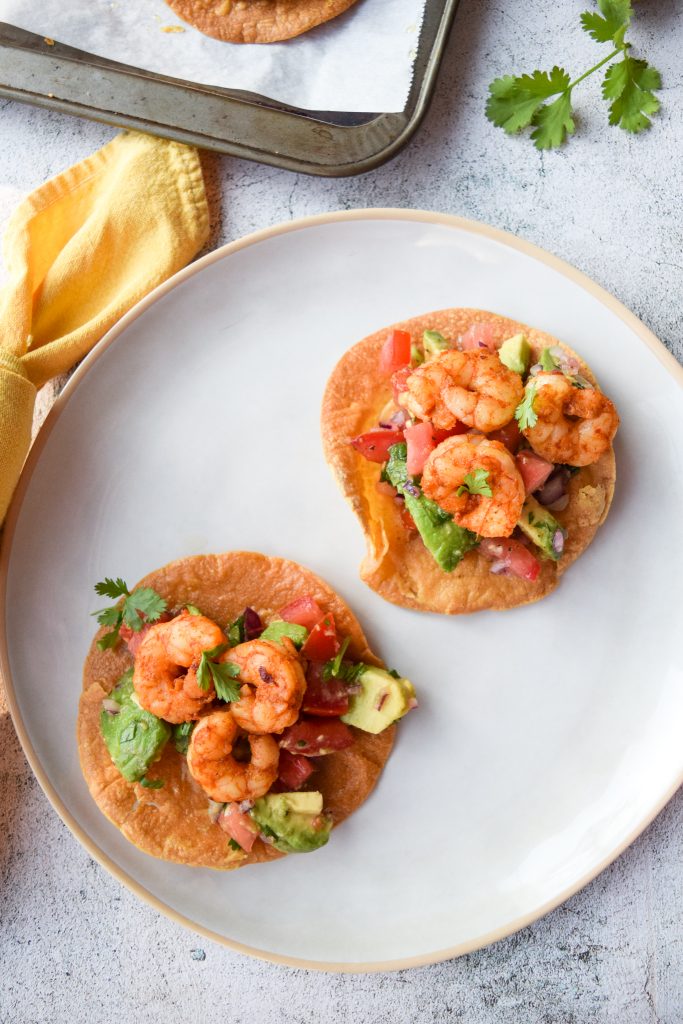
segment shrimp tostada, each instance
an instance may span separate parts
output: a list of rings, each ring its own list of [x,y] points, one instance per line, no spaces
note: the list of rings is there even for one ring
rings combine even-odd
[[[77,729],[81,766],[90,791],[102,812],[139,848],[157,857],[189,865],[228,869],[323,847],[333,828],[360,806],[374,788],[394,742],[395,722],[417,704],[411,682],[385,669],[369,648],[359,623],[339,596],[312,572],[293,562],[247,551],[181,559],[147,576],[130,592],[123,580],[106,580],[95,588],[100,595],[124,599],[96,614],[101,627],[86,658]]]
[[[584,551],[607,516],[615,485],[615,462],[612,441],[620,421],[613,402],[599,389],[591,370],[571,348],[547,334],[500,315],[474,309],[448,309],[420,316],[374,333],[351,348],[334,368],[324,395],[321,422],[325,455],[366,534],[367,554],[361,566],[361,578],[387,600],[407,607],[450,614],[512,607],[541,599],[556,587],[563,572]]]
[[[340,15],[353,5],[358,0],[165,0],[177,15],[203,33],[222,41],[236,43],[271,43],[293,38]]]

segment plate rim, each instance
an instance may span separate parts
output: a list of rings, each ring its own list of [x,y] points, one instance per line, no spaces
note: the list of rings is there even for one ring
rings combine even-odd
[[[315,961],[259,949],[218,934],[173,909],[130,876],[92,840],[63,803],[47,775],[30,740],[20,712],[9,665],[6,619],[6,593],[11,546],[26,492],[49,435],[70,398],[100,356],[137,318],[174,288],[212,264],[253,245],[292,232],[334,223],[394,220],[438,225],[491,239],[535,259],[581,287],[625,323],[683,388],[683,367],[656,336],[622,302],[573,265],[510,232],[468,218],[426,210],[393,208],[361,208],[335,211],[298,218],[249,233],[204,255],[152,290],[107,331],[75,371],[53,405],[30,450],[6,517],[0,550],[0,674],[14,727],[29,765],[54,810],[91,857],[137,897],[175,923],[243,955],[294,968],[337,973],[377,973],[430,965],[471,953],[503,939],[539,920],[585,887],[621,855],[650,825],[683,783],[683,767],[677,779],[626,838],[589,871],[550,900],[502,926],[455,945],[426,953],[392,960],[351,962]]]

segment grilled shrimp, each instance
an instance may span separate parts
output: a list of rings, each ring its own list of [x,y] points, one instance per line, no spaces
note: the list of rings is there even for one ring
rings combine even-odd
[[[233,754],[233,747],[241,732],[230,708],[224,708],[204,716],[195,727],[190,738],[187,756],[187,764],[191,775],[212,800],[223,803],[257,799],[267,793],[278,776],[279,748],[275,739],[268,735],[247,735],[251,757],[249,761],[237,760]]]
[[[535,425],[524,429],[523,433],[536,453],[554,463],[564,463],[574,466],[586,466],[595,462],[608,451],[619,424],[619,417],[613,402],[599,390],[592,388],[579,389],[563,374],[541,372],[527,382],[527,390],[535,388],[532,406],[537,418]]]
[[[171,723],[179,723],[197,719],[206,705],[216,698],[212,684],[205,692],[199,687],[196,672],[203,652],[226,642],[226,636],[213,621],[204,616],[184,612],[167,622],[152,625],[140,644],[135,657],[133,683],[140,705],[146,710]]]
[[[281,644],[259,639],[248,641],[239,645],[223,655],[221,660],[229,661],[240,668],[238,680],[242,683],[240,699],[232,704],[232,712],[239,725],[246,731],[252,733],[278,733],[296,722],[306,686],[305,676],[295,647],[288,638],[283,638]]]
[[[523,385],[520,376],[503,365],[496,353],[480,350],[462,352],[448,349],[415,370],[407,379],[407,389],[398,396],[398,403],[415,417],[430,420],[435,428],[451,430],[458,421],[485,433],[500,428],[512,419],[515,409],[523,395]]]
[[[447,439],[437,446],[427,459],[422,478],[422,488],[425,495],[452,514],[456,523],[484,537],[506,537],[512,533],[519,518],[525,498],[525,486],[512,456],[502,443],[471,434],[462,434]],[[478,469],[486,473],[485,483],[491,491],[491,496],[470,493],[465,487],[465,477],[474,475]]]

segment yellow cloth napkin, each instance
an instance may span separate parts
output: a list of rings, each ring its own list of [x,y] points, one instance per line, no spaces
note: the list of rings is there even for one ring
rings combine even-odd
[[[37,389],[52,377],[64,372],[85,355],[107,330],[144,295],[187,263],[207,240],[209,225],[208,209],[197,151],[184,145],[126,132],[92,156],[47,182],[22,202],[12,216],[3,243],[9,281],[0,294],[0,525],[4,517],[30,445],[32,416]]]

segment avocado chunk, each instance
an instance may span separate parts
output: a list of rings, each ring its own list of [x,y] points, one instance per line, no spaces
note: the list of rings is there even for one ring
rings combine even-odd
[[[275,620],[270,622],[261,634],[260,639],[279,643],[283,637],[287,637],[293,642],[296,647],[302,647],[308,637],[309,633],[306,627],[295,623],[291,623],[283,620]]]
[[[262,832],[272,839],[274,847],[284,853],[310,852],[326,844],[332,827],[332,818],[323,812],[323,796],[318,792],[268,794],[256,800],[250,814]]]
[[[369,733],[378,734],[407,713],[415,700],[415,691],[410,681],[404,678],[395,678],[386,670],[368,665],[357,680],[362,690],[350,697],[349,711],[340,717],[344,722]]]
[[[520,528],[539,548],[544,556],[556,561],[561,557],[564,549],[564,542],[567,535],[564,529],[548,510],[532,497],[528,496],[524,503],[518,524]]]
[[[405,499],[406,506],[412,516],[423,542],[443,571],[450,572],[454,569],[468,551],[479,542],[475,534],[455,524],[451,515],[423,495],[418,485],[407,474],[407,447],[405,443],[398,443],[389,449],[389,460],[386,466],[386,476],[389,481]]]
[[[131,668],[121,678],[109,695],[107,700],[117,702],[120,711],[113,713],[103,709],[100,715],[100,729],[107,749],[115,765],[125,779],[130,782],[140,781],[146,774],[151,764],[158,759],[171,734],[171,728],[167,723],[140,707],[133,688],[133,669]]]
[[[501,362],[507,367],[520,375],[524,375],[527,371],[529,367],[531,358],[531,348],[524,335],[520,333],[505,340],[499,349],[498,354]]]
[[[433,330],[425,330],[423,334],[423,344],[425,356],[435,356],[451,347],[450,343],[443,336],[440,332]]]

